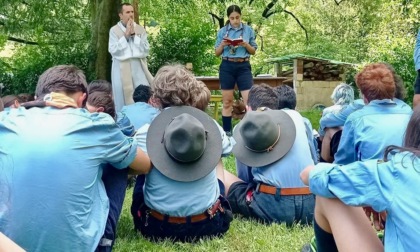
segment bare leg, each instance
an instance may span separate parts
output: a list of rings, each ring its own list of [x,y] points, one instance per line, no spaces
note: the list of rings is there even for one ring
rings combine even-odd
[[[315,215],[315,219],[318,225],[325,231],[333,234],[337,247],[340,252],[353,251],[364,251],[368,252],[373,251],[383,251],[384,249],[382,244],[378,238],[369,220],[361,207],[353,207],[345,205],[338,199],[329,199],[318,196],[316,198]]]
[[[218,164],[217,163],[216,170],[217,178],[224,183],[225,183],[224,172],[224,168],[223,163],[221,158]]]
[[[18,252],[23,252],[26,250],[24,250],[11,240],[2,233],[0,231],[0,251]]]
[[[228,194],[229,191],[232,184],[236,182],[243,182],[243,181],[231,173],[226,170],[224,170],[224,182],[226,194]]]
[[[234,98],[233,93],[234,90],[222,90],[222,97],[223,105],[222,112],[222,116],[226,116],[227,117],[232,116],[232,112],[233,98]]]
[[[330,147],[331,140],[333,136],[336,132],[340,130],[341,129],[338,127],[333,128],[326,128],[325,130],[325,134],[323,138],[322,143],[321,156],[324,161],[331,163],[334,161],[334,157],[331,155],[330,150],[331,145]]]
[[[248,100],[249,90],[243,90],[242,92],[241,90],[241,94],[244,104],[246,105],[248,104]]]
[[[420,105],[420,94],[415,94],[413,97],[413,108],[414,108],[419,105]]]

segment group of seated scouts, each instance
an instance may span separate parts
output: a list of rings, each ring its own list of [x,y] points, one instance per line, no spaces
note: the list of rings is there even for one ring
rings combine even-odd
[[[319,162],[318,148],[310,122],[296,111],[296,94],[287,84],[273,88],[265,84],[255,85],[250,89],[246,115],[233,130],[233,137],[229,137],[214,119],[205,112],[212,95],[204,83],[196,80],[193,74],[180,65],[163,66],[157,73],[151,86],[140,85],[133,94],[134,103],[116,112],[113,103],[111,83],[100,80],[87,84],[83,72],[74,66],[62,65],[50,68],[40,76],[33,101],[22,102],[0,113],[0,232],[0,239],[10,239],[26,251],[111,251],[115,241],[117,225],[125,196],[128,176],[136,175],[131,208],[135,228],[145,237],[154,241],[166,238],[176,241],[193,242],[205,237],[218,237],[227,232],[234,213],[266,223],[314,224],[317,251],[384,250],[371,225],[371,215],[377,229],[385,229],[385,247],[391,251],[414,251],[420,244],[418,239],[420,219],[416,213],[420,208],[417,185],[420,181],[420,109],[413,110],[398,97],[398,77],[389,64],[377,63],[366,66],[354,79],[362,95],[362,101],[348,101],[326,111],[321,120],[321,160],[334,163]],[[231,154],[235,155],[237,176],[224,169],[221,158]],[[333,146],[337,144],[336,153],[329,151],[325,154],[322,150]],[[333,96],[343,93],[337,89]]]

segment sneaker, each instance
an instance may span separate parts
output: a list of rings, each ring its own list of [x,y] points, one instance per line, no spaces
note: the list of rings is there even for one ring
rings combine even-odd
[[[232,132],[228,131],[225,132],[225,133],[228,137],[232,137]]]
[[[301,252],[314,252],[318,251],[316,249],[316,242],[315,237],[314,235],[311,239],[310,243],[304,245],[302,248]]]
[[[309,244],[305,244],[302,248],[301,252],[313,252],[311,245],[312,244],[307,243]]]

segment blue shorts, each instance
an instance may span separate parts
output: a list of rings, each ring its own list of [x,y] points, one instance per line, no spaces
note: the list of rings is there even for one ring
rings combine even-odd
[[[239,62],[234,62],[226,60],[222,60],[222,62],[219,68],[219,74],[220,88],[223,90],[232,90],[235,88],[235,84],[237,84],[238,89],[241,91],[249,90],[253,84],[253,79],[250,62],[249,61]]]
[[[240,182],[236,182],[231,185],[228,193],[227,198],[231,206],[233,213],[237,213],[242,215],[245,217],[259,220],[265,223],[280,222],[290,226],[298,222],[302,224],[312,224],[315,204],[315,198],[314,194],[285,196],[281,195],[271,195],[256,191],[257,184],[253,183]],[[246,196],[248,191],[253,190],[252,200],[247,201]]]

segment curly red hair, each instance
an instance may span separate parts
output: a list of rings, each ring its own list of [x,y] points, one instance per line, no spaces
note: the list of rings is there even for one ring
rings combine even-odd
[[[389,69],[385,64],[381,63],[376,63],[365,66],[355,77],[356,84],[361,91],[361,92],[368,101],[386,99],[393,99],[395,94],[395,84],[392,72]]]

